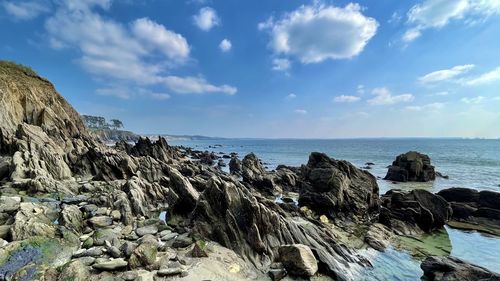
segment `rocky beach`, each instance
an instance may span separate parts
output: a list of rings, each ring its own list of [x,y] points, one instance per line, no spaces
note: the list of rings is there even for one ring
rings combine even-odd
[[[122,141],[111,147],[105,144],[85,126],[78,112],[58,93],[53,85],[28,67],[1,61],[0,66],[0,280],[329,280],[360,280],[363,270],[375,265],[363,251],[367,248],[382,252],[390,248],[400,248],[415,252],[416,246],[408,240],[425,243],[424,236],[441,231],[446,227],[473,230],[495,236],[500,235],[500,193],[466,188],[448,188],[435,193],[422,189],[404,190],[395,188],[381,194],[376,178],[370,171],[320,152],[311,152],[308,161],[299,167],[281,165],[269,171],[256,155],[219,154],[187,147],[169,145],[163,137],[155,139],[141,138],[133,144]],[[444,253],[438,256],[432,245],[418,249],[424,280],[500,280],[500,274]],[[396,159],[387,168],[386,180],[392,182],[429,182],[440,176],[424,151],[409,151],[399,155],[390,155]],[[224,159],[228,160],[229,172],[222,171]]]

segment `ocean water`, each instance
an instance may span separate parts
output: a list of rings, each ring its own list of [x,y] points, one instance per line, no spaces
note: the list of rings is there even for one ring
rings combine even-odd
[[[228,154],[236,151],[240,158],[253,151],[270,171],[280,164],[299,166],[307,163],[309,154],[314,151],[325,153],[331,157],[348,161],[361,168],[368,162],[374,163],[369,172],[377,177],[381,195],[391,188],[408,189],[420,188],[434,192],[451,187],[465,187],[500,192],[500,140],[466,139],[337,139],[333,140],[259,139],[212,139],[208,140],[169,140],[170,145],[183,145],[199,150],[205,150]],[[451,255],[500,273],[500,238],[482,234],[474,231],[465,231],[446,227],[444,233],[451,244]],[[382,253],[370,249],[363,252],[371,261],[374,266],[361,272],[358,280],[420,280],[422,273],[420,266],[421,260],[404,251],[391,248]],[[449,179],[439,178],[429,183],[402,183],[394,184],[383,179],[387,171],[386,167],[392,163],[396,156],[411,150],[415,150],[429,155],[436,170],[449,177]]]

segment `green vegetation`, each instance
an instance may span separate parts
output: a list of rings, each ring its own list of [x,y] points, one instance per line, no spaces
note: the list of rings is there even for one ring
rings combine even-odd
[[[91,129],[112,129],[116,130],[120,129],[124,127],[123,122],[117,119],[111,119],[109,123],[107,122],[105,118],[101,116],[83,115],[82,116],[83,120],[86,126]]]
[[[18,75],[22,74],[32,76],[38,76],[38,75],[32,68],[10,61],[0,60],[0,74],[10,75],[14,74],[18,74]]]

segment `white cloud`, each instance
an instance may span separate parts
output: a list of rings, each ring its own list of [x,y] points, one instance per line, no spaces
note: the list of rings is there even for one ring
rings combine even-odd
[[[42,0],[36,1],[3,1],[1,4],[5,10],[8,14],[16,19],[21,20],[28,20],[33,19],[37,17],[42,14],[46,13],[50,11],[50,2]]]
[[[298,96],[296,94],[292,93],[290,93],[290,94],[286,96],[287,101],[288,100],[294,99]]]
[[[365,93],[365,89],[364,85],[360,84],[357,86],[357,91],[356,91],[359,95],[363,95]]]
[[[271,40],[270,45],[276,53],[294,56],[298,58],[302,63],[316,63],[321,62],[327,59],[344,59],[351,58],[360,54],[368,42],[376,33],[378,26],[376,19],[364,16],[359,5],[352,3],[343,8],[316,4],[312,6],[308,6],[304,5],[292,12],[285,14],[281,19],[276,21],[272,18],[258,25],[260,30],[269,30],[271,34]]]
[[[215,10],[209,7],[205,7],[200,9],[199,13],[192,18],[194,18],[194,22],[200,29],[204,31],[208,31],[215,26],[220,25],[220,20]]]
[[[123,85],[119,86],[114,86],[103,88],[96,89],[96,93],[100,95],[116,97],[122,99],[129,99],[137,97],[144,97],[157,100],[165,100],[170,98],[170,95],[163,93],[159,93],[143,88],[136,88],[132,87],[132,88],[125,87]]]
[[[145,44],[150,44],[149,49],[156,49],[162,52],[169,58],[175,60],[185,60],[189,55],[190,49],[186,39],[181,35],[168,30],[162,25],[154,22],[146,18],[136,19],[132,24],[132,31],[135,36]]]
[[[308,113],[307,110],[301,109],[298,109],[294,110],[294,113],[301,115],[306,115]]]
[[[272,69],[278,71],[287,71],[291,66],[291,62],[287,59],[280,58],[278,59],[273,59],[273,65]]]
[[[403,41],[408,42],[414,41],[416,39],[421,36],[421,31],[415,28],[413,28],[406,31],[403,36]]]
[[[460,100],[463,102],[469,104],[478,104],[482,102],[485,98],[482,96],[476,96],[478,97],[471,98],[467,98],[465,97]]]
[[[170,76],[162,78],[163,83],[171,90],[177,93],[182,94],[193,94],[214,93],[218,92],[230,95],[234,95],[237,91],[236,88],[228,85],[216,86],[209,83],[203,78],[199,77],[186,77]]]
[[[473,86],[487,84],[500,80],[500,67],[497,68],[489,72],[484,73],[476,77],[470,77],[463,80],[462,82],[466,84],[466,85]]]
[[[445,96],[449,95],[449,92],[445,91],[440,92],[433,94],[436,96]]]
[[[413,40],[420,36],[421,32],[426,29],[432,28],[436,29],[444,27],[452,21],[457,20],[463,20],[467,23],[472,23],[484,20],[493,14],[500,13],[500,1],[496,0],[426,0],[421,3],[415,5],[407,12],[408,22],[412,27],[403,36],[403,40],[408,42]]]
[[[93,74],[104,84],[116,84],[116,79],[130,87],[139,86],[165,85],[176,92],[185,93],[191,92],[196,94],[217,92],[235,94],[236,88],[226,85],[218,87],[208,83],[205,79],[189,77],[179,77],[171,74],[173,68],[187,62],[190,58],[190,48],[188,42],[182,35],[168,29],[164,26],[147,18],[140,18],[127,25],[104,17],[94,10],[95,6],[105,9],[110,8],[111,0],[89,0],[83,1],[61,0],[55,14],[48,18],[45,25],[49,41],[55,49],[66,48],[75,48],[82,54],[78,60],[84,69]],[[191,86],[179,86],[174,82],[179,80],[194,84]],[[124,91],[115,91],[113,96],[125,97]],[[100,93],[111,95],[111,91],[105,91],[101,89]],[[165,99],[167,95],[155,95],[156,98]],[[111,87],[107,86],[102,89],[108,89]]]
[[[220,51],[226,52],[230,51],[232,47],[232,43],[227,39],[224,39],[220,42],[219,47],[222,50]]]
[[[429,84],[448,80],[464,74],[465,73],[466,73],[475,67],[473,64],[468,64],[466,65],[460,65],[450,68],[452,69],[447,69],[435,71],[418,78],[419,82],[423,83],[424,84]]]
[[[409,102],[413,101],[415,97],[411,94],[392,95],[390,91],[386,88],[382,87],[383,88],[377,88],[373,89],[372,94],[376,96],[375,97],[367,101],[371,105],[390,105],[398,103]]]
[[[411,111],[436,111],[440,109],[444,108],[444,103],[431,103],[421,106],[409,106],[405,107],[406,110]]]
[[[359,101],[362,98],[355,96],[346,95],[342,95],[334,98],[335,103],[336,102],[345,103],[350,103]]]

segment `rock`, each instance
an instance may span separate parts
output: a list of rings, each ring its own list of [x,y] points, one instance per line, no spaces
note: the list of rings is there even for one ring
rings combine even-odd
[[[127,271],[122,274],[121,278],[126,281],[133,281],[137,279],[138,277],[138,276],[137,272],[133,271]]]
[[[294,275],[309,277],[315,275],[318,270],[318,266],[317,261],[313,253],[309,247],[304,245],[297,244],[281,246],[280,245],[279,250],[280,260],[283,264],[287,270],[289,272]]]
[[[91,248],[94,244],[94,239],[91,237],[87,238],[82,244],[82,248],[86,248],[87,249]]]
[[[83,218],[82,220],[83,215],[79,208],[77,206],[73,205],[63,205],[60,224],[67,227],[69,229],[73,230],[77,233],[81,232],[83,228]]]
[[[10,233],[11,225],[0,225],[0,238],[3,239],[7,239],[7,237],[8,237]]]
[[[445,179],[449,179],[449,176],[447,175],[445,175],[440,172],[436,171],[436,177],[439,177]]]
[[[424,276],[431,281],[449,281],[454,280],[473,281],[477,280],[500,281],[500,274],[495,273],[481,267],[473,265],[453,257],[432,257],[428,257],[422,262],[421,267],[424,272]]]
[[[479,204],[482,208],[483,207],[500,210],[500,193],[486,190],[480,192]]]
[[[198,240],[194,245],[193,249],[191,251],[191,256],[194,257],[199,258],[208,257],[208,255],[206,251],[206,242],[202,240]]]
[[[156,225],[149,225],[147,226],[141,227],[136,229],[135,231],[137,235],[141,237],[148,234],[152,234],[153,235],[157,233],[158,231],[158,229]]]
[[[92,267],[95,269],[105,271],[113,271],[117,270],[122,269],[128,266],[128,262],[121,258],[117,259],[113,259],[109,260],[97,261],[96,262]]]
[[[225,160],[220,159],[217,164],[218,167],[226,167],[227,166],[225,162],[223,161]]]
[[[415,151],[410,151],[406,153],[399,155],[389,168],[387,174],[384,179],[387,180],[399,182],[415,181],[416,182],[424,182],[431,181],[435,179],[436,175],[434,168],[431,164],[429,156],[419,153]]]
[[[62,267],[62,270],[58,278],[58,280],[65,280],[84,281],[88,281],[90,277],[90,273],[86,265],[84,265],[81,261],[77,260],[70,262]]]
[[[44,205],[35,203],[24,203],[20,203],[20,208],[15,217],[15,221],[11,229],[12,238],[14,241],[27,239],[36,236],[40,236],[50,238],[55,238],[57,229],[56,226],[52,223],[55,219],[54,213],[51,216],[51,210]]]
[[[330,217],[336,217],[337,212],[342,212],[350,216],[355,215],[362,217],[377,211],[379,206],[378,187],[375,177],[369,173],[359,169],[346,161],[339,161],[330,158],[325,154],[315,152],[310,154],[308,164],[302,168],[303,179],[300,191],[299,202],[299,206],[306,206],[320,214],[324,214]]]
[[[270,269],[268,273],[268,274],[272,281],[278,281],[282,279],[287,275],[287,271],[283,268],[280,268],[276,269]]]
[[[390,240],[392,236],[392,234],[390,230],[385,226],[379,223],[376,223],[371,225],[366,235],[365,236],[365,242],[373,248],[379,251],[383,252],[390,244]]]
[[[231,174],[239,174],[241,173],[242,165],[241,161],[235,156],[233,157],[231,157],[231,159],[229,163],[229,169]]]
[[[438,192],[437,194],[442,197],[447,201],[450,202],[471,202],[478,203],[480,198],[479,191],[473,189],[463,188],[448,188],[450,189],[445,189]]]
[[[0,213],[12,213],[16,212],[19,208],[20,206],[21,198],[16,196],[17,197],[0,196]]]
[[[382,196],[383,207],[379,216],[379,221],[383,224],[393,229],[405,234],[410,234],[405,227],[405,224],[410,226],[410,228],[417,227],[425,232],[430,232],[433,230],[441,228],[451,217],[452,211],[450,204],[439,195],[435,195],[425,190],[417,189],[409,192],[405,192],[398,190],[391,190]]]
[[[130,258],[129,261],[131,268],[136,268],[138,267],[152,265],[156,260],[157,255],[158,251],[157,250],[157,246],[151,243],[143,243],[138,246],[138,247],[134,249],[133,253]]]
[[[125,241],[120,248],[125,257],[130,257],[135,249],[136,249],[138,245],[135,243],[127,241]]]
[[[188,233],[184,234],[182,234],[177,236],[174,240],[172,246],[174,248],[184,248],[189,246],[194,243],[191,237],[190,238]]]
[[[114,210],[110,213],[112,214],[110,214],[114,221],[120,221],[121,219],[121,215],[120,211],[116,210]]]
[[[105,227],[109,226],[113,224],[113,220],[111,217],[107,216],[96,216],[91,218],[87,221],[95,228],[100,227]]]
[[[183,272],[182,268],[165,268],[157,271],[157,275],[163,277],[171,276],[176,275],[178,275],[182,273]]]
[[[243,180],[251,185],[255,188],[268,191],[272,190],[274,186],[273,182],[271,178],[267,173],[259,160],[255,154],[251,153],[244,157],[242,164],[242,174]]]

